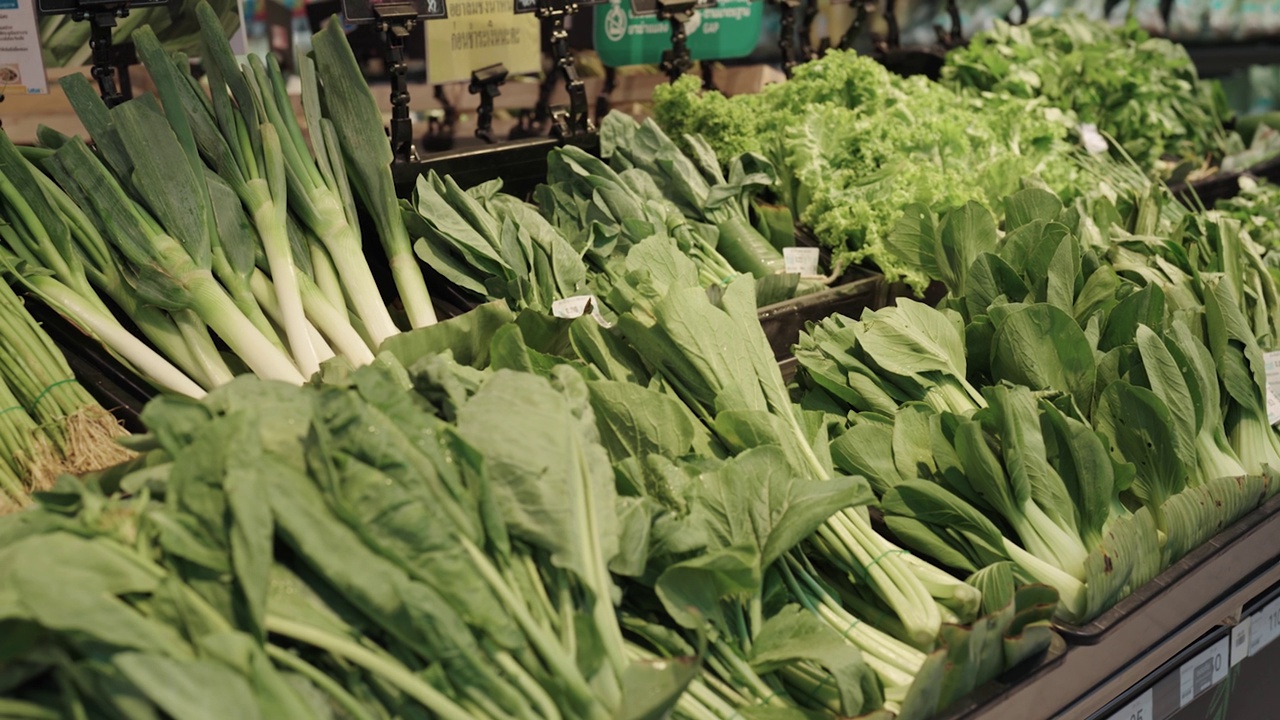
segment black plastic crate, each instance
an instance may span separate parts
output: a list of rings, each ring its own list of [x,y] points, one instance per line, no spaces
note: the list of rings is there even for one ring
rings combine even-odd
[[[876,309],[884,305],[886,288],[882,274],[859,268],[847,272],[844,281],[827,289],[763,307],[758,310],[759,319],[777,359],[781,361],[792,357],[792,348],[798,340],[807,323],[819,321],[833,314],[840,313],[857,319],[864,309]]]
[[[567,143],[553,138],[532,138],[491,145],[472,147],[430,155],[416,162],[398,163],[392,166],[397,193],[401,198],[410,198],[418,177],[432,170],[441,175],[449,175],[464,189],[495,179],[502,179],[504,192],[526,199],[538,185],[546,181],[548,152]],[[596,153],[599,146],[599,138],[595,133],[570,139],[568,143]]]

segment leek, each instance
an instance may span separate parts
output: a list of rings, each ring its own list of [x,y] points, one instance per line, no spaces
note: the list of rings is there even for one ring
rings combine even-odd
[[[434,324],[436,316],[424,279],[401,215],[390,168],[393,158],[383,127],[382,117],[348,43],[341,22],[331,22],[313,38],[313,55],[320,87],[320,104],[327,120],[319,136],[323,137],[329,157],[334,158],[340,152],[358,194],[371,215],[380,237],[403,305],[412,326],[416,328]],[[342,164],[330,162],[333,170]],[[317,135],[313,127],[313,143]]]

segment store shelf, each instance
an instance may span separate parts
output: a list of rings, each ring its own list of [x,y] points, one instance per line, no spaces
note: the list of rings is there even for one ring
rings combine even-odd
[[[1229,541],[1205,551],[1211,556],[1147,599],[1139,609],[1119,619],[1096,644],[1069,647],[1061,663],[1038,674],[1034,679],[1015,685],[965,717],[979,720],[1029,720],[1033,718],[1058,718],[1062,720],[1109,720],[1138,693],[1167,675],[1170,668],[1178,668],[1210,647],[1215,647],[1229,630],[1219,627],[1239,616],[1242,609],[1263,597],[1280,579],[1280,498],[1274,498],[1241,521],[1248,528]],[[1188,671],[1194,673],[1194,662]]]
[[[1140,717],[1146,720],[1198,720],[1212,716],[1224,720],[1266,717],[1270,713],[1261,709],[1275,700],[1271,686],[1276,662],[1280,657],[1280,644],[1273,643],[1280,634],[1280,586],[1275,586],[1246,606],[1232,624],[1216,627],[1094,715],[1095,720],[1129,720]]]
[[[1280,64],[1280,39],[1274,39],[1266,42],[1230,42],[1201,44],[1188,42],[1184,46],[1195,65],[1200,76],[1205,77],[1220,77],[1253,65],[1263,65]]]

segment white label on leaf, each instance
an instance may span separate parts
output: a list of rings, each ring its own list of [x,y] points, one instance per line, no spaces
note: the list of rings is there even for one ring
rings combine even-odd
[[[589,313],[602,327],[608,328],[613,326],[603,316],[600,312],[598,302],[594,295],[580,295],[561,299],[554,301],[551,308],[553,316],[566,319],[575,319]]]
[[[1180,667],[1180,707],[1185,707],[1224,679],[1229,669],[1230,637],[1224,637]]]
[[[820,250],[815,247],[788,247],[783,249],[784,264],[786,273],[798,274],[804,277],[814,277],[819,275],[818,269]]]
[[[1153,711],[1153,689],[1148,689],[1128,704],[1111,715],[1107,720],[1154,720]]]
[[[1108,144],[1106,139],[1098,130],[1096,125],[1091,123],[1083,123],[1078,128],[1084,148],[1091,154],[1099,154],[1107,152],[1108,148]]]
[[[1266,372],[1266,394],[1268,418],[1270,423],[1274,425],[1280,422],[1280,350],[1264,353],[1264,365]]]
[[[1244,617],[1232,629],[1230,666],[1234,667],[1250,655],[1250,637],[1251,617]]]
[[[1250,628],[1249,647],[1249,654],[1253,655],[1257,653],[1280,635],[1280,599],[1276,599],[1249,617]]]

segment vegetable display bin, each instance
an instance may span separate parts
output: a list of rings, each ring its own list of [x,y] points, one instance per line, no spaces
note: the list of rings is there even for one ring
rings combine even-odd
[[[807,323],[820,320],[836,313],[856,318],[867,308],[875,309],[883,306],[886,288],[882,274],[856,267],[845,275],[844,282],[827,289],[763,307],[758,310],[759,319],[776,357],[781,361],[791,356],[792,348]]]
[[[1170,186],[1170,190],[1181,202],[1195,210],[1201,206],[1212,208],[1216,202],[1236,196],[1239,191],[1239,179],[1245,175],[1280,182],[1280,156],[1252,166],[1243,171],[1221,172],[1209,177],[1190,183],[1177,183]]]
[[[1276,551],[1275,538],[1280,536],[1274,516],[1280,514],[1280,495],[1267,501],[1193,550],[1160,574],[1090,622],[1079,626],[1054,621],[1054,629],[1073,645],[1094,645],[1100,643],[1120,623],[1137,614],[1147,617],[1161,608],[1147,609],[1158,602],[1162,607],[1174,603],[1180,590],[1197,583],[1212,582],[1225,572],[1234,572],[1233,563],[1238,565],[1237,558],[1244,557],[1263,558]],[[1169,608],[1162,611],[1165,615],[1184,616],[1190,612],[1190,608]]]
[[[399,198],[411,198],[418,177],[432,170],[441,175],[450,175],[462,188],[468,188],[496,179],[503,180],[503,192],[526,199],[537,185],[546,181],[548,152],[566,143],[554,138],[531,138],[487,146],[473,147],[430,155],[417,162],[396,163],[392,167],[394,180]],[[598,152],[599,136],[590,134],[568,141],[593,153]]]

